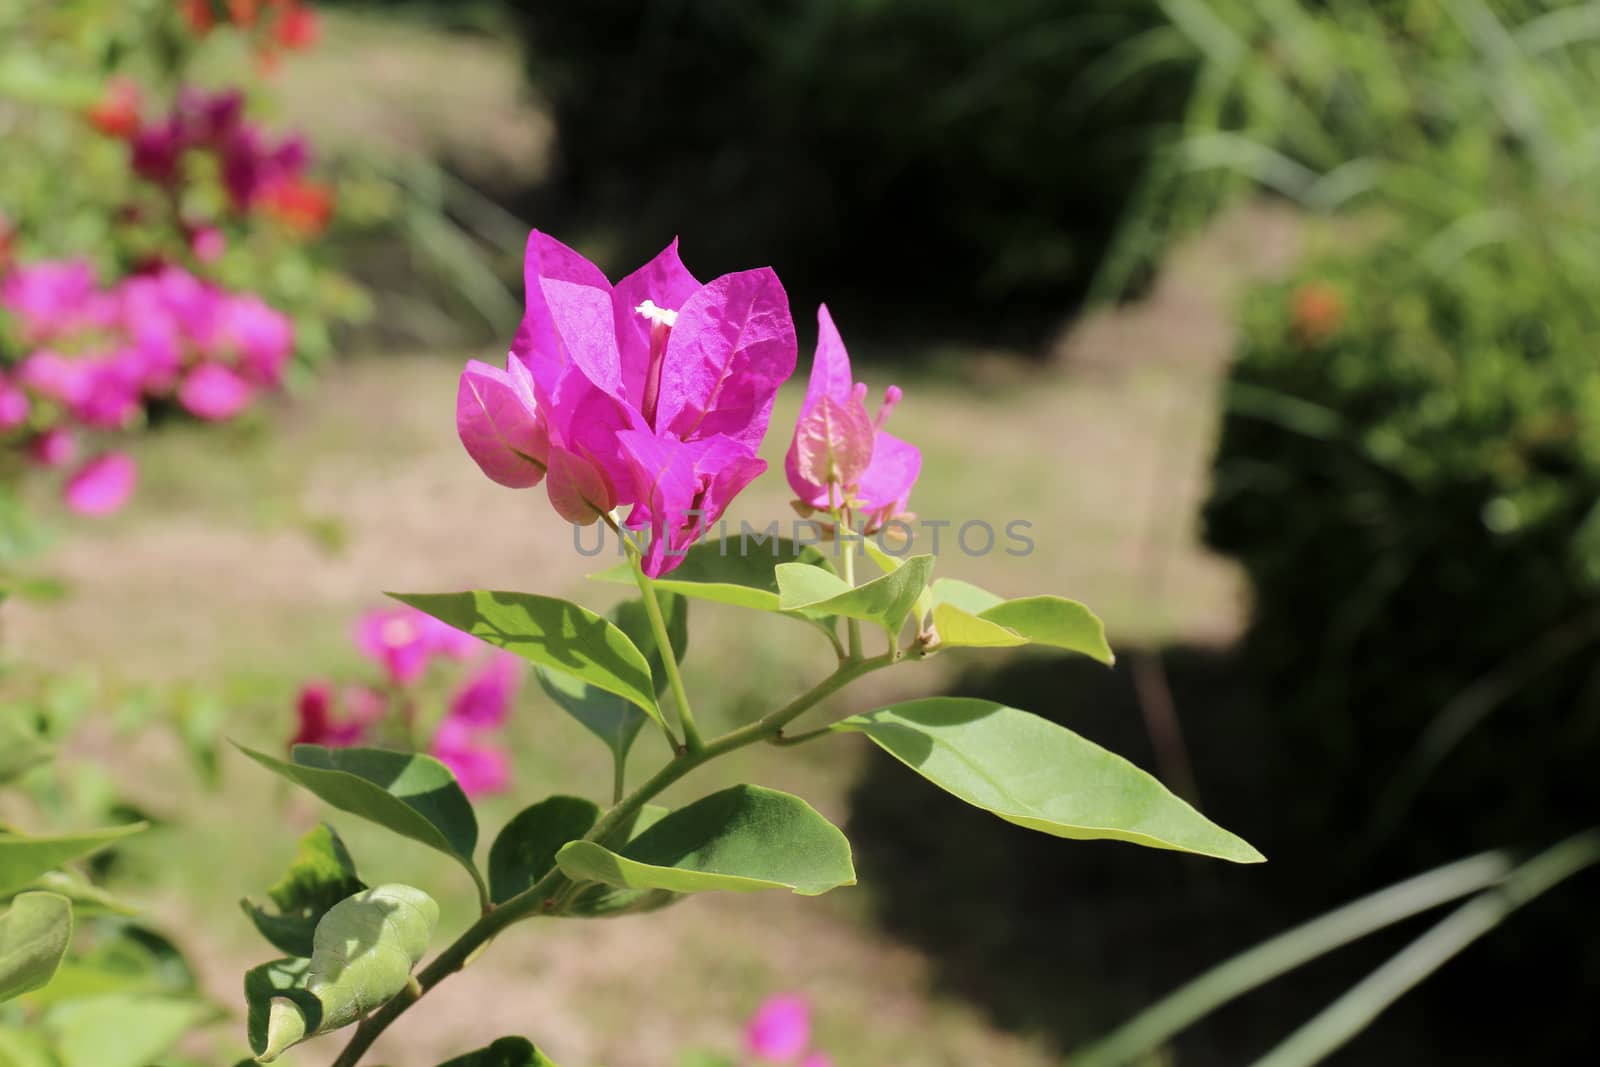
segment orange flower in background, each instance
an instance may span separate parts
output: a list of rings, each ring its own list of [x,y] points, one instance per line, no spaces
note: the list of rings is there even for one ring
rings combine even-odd
[[[1344,298],[1336,287],[1326,282],[1310,281],[1299,286],[1291,296],[1291,316],[1294,333],[1302,345],[1311,346],[1325,342],[1338,330],[1344,319],[1346,311]]]
[[[120,139],[129,139],[140,130],[139,110],[141,95],[138,86],[127,79],[115,78],[109,82],[101,99],[85,111],[85,116],[92,126],[105,135]]]
[[[301,178],[297,178],[276,184],[263,193],[260,203],[262,210],[302,236],[315,236],[325,229],[332,217],[334,202],[333,192],[328,186]]]
[[[228,0],[227,4],[231,21],[238,26],[247,28],[254,25],[259,14],[260,7],[259,0]]]

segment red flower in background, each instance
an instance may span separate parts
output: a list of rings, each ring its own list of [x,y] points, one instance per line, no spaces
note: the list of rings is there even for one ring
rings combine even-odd
[[[320,36],[320,24],[314,12],[298,3],[289,3],[277,19],[275,30],[278,43],[288,50],[303,50],[315,45]]]
[[[334,201],[332,190],[328,186],[301,178],[294,178],[272,185],[260,195],[260,203],[263,210],[295,232],[305,236],[316,236],[326,229],[333,213]]]
[[[192,31],[199,35],[205,35],[215,27],[215,14],[210,0],[178,0],[181,15]]]
[[[108,83],[101,99],[85,111],[85,117],[95,129],[108,136],[124,140],[132,138],[141,128],[139,111],[141,96],[138,86],[129,80],[121,78],[113,78]]]

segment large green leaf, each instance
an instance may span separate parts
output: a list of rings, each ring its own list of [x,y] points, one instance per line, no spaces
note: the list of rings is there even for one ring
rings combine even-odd
[[[453,594],[390,594],[400,600],[448,624],[542,666],[574,676],[585,683],[628,700],[656,720],[661,721],[650,668],[642,652],[615,624],[577,605],[561,599],[527,594],[483,590]]]
[[[590,685],[571,675],[536,666],[536,676],[542,688],[556,703],[607,744],[620,771],[633,742],[646,720],[643,712],[634,704],[615,694]],[[668,679],[662,655],[657,644],[643,601],[635,599],[619,604],[610,614],[610,618],[646,657],[657,697],[665,689]],[[676,661],[681,662],[688,649],[688,599],[664,591],[658,597]]]
[[[0,784],[10,782],[35,767],[47,762],[53,756],[53,749],[38,733],[25,713],[14,709],[0,709]]]
[[[244,747],[240,750],[262,766],[303,787],[336,808],[358,816],[455,858],[477,879],[478,875],[472,859],[479,831],[472,806],[445,764],[427,755],[368,748],[329,748],[311,745],[295,745],[290,763]]]
[[[491,898],[497,905],[531,887],[555,867],[556,853],[567,843],[584,837],[600,818],[600,808],[590,800],[558,794],[524,809],[503,828],[490,849],[488,871]]]
[[[318,922],[326,912],[343,900],[366,888],[357,875],[353,861],[336,832],[327,824],[319,824],[300,838],[295,856],[286,872],[267,892],[277,910],[273,913],[247,899],[241,901],[242,908],[269,943],[292,956],[309,957],[313,950],[313,935]]]
[[[17,834],[0,835],[0,894],[8,893],[27,886],[42,875],[71,861],[93,853],[146,828],[143,822],[128,825],[54,836],[33,836]]]
[[[45,891],[64,896],[72,903],[75,913],[80,916],[106,915],[131,916],[138,914],[138,909],[69,869],[46,872],[21,890],[10,892]],[[0,900],[6,899],[8,894],[0,892]]]
[[[1115,661],[1100,619],[1082,603],[1055,596],[1032,596],[1008,601],[968,583],[946,578],[934,583],[932,615],[942,647],[1011,647],[1037,643],[1081,653],[1108,665]]]
[[[615,852],[595,842],[574,841],[558,852],[557,864],[571,879],[629,889],[658,889],[681,893],[715,890],[748,891],[786,887],[802,895],[816,895],[855,881],[849,844],[840,831],[798,797],[747,784],[723,790],[669,814]]]
[[[596,883],[585,888],[567,904],[564,914],[580,918],[608,918],[647,913],[666,907],[682,899],[682,895],[659,889],[632,889]],[[615,828],[601,844],[614,849],[635,839],[671,813],[671,809],[663,806],[645,804],[629,820]]]
[[[554,1063],[541,1053],[531,1042],[519,1037],[505,1037],[495,1041],[486,1048],[449,1060],[439,1067],[557,1067]]]
[[[65,954],[72,935],[72,910],[68,899],[55,893],[29,892],[16,897],[7,911],[0,915],[0,1003],[42,987],[52,979]]]
[[[317,925],[310,964],[302,969],[295,961],[277,961],[246,975],[246,995],[251,1007],[248,1032],[252,1050],[261,1062],[272,1062],[286,1049],[308,1037],[342,1028],[381,1006],[407,986],[412,969],[425,953],[438,919],[438,905],[425,892],[406,885],[389,884],[360,892],[330,909]]]
[[[161,1054],[215,1012],[212,1006],[187,998],[114,994],[61,1003],[47,1012],[43,1024],[52,1037],[62,1067],[142,1067],[162,1061]]]
[[[892,755],[947,792],[1015,824],[1064,838],[1121,840],[1152,847],[1187,851],[1237,862],[1260,862],[1265,858],[1245,841],[1212,823],[1144,771],[1065,728],[1030,713],[985,700],[947,697],[912,701],[844,720],[835,729],[862,732]]]
[[[780,591],[780,605],[786,610],[827,613],[877,623],[892,635],[897,633],[927,585],[934,563],[932,555],[918,555],[910,558],[893,570],[854,588],[829,572],[799,564],[783,564],[776,568]]]

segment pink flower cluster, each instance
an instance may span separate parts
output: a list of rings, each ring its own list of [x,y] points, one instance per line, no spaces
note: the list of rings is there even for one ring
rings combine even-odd
[[[795,1065],[799,1067],[832,1067],[832,1058],[813,1048],[811,1007],[807,999],[800,995],[786,994],[769,997],[746,1024],[744,1032],[744,1049],[757,1063]]]
[[[223,185],[236,212],[249,212],[275,190],[300,181],[309,162],[309,151],[303,139],[293,135],[274,142],[244,118],[245,96],[238,89],[211,93],[187,87],[179,92],[169,115],[161,121],[141,127],[131,137],[131,163],[135,172],[150,182],[174,188],[183,183],[185,157],[193,151],[214,155]]]
[[[384,672],[382,686],[352,685],[339,692],[322,680],[304,685],[298,697],[298,730],[290,742],[340,747],[371,742],[388,727],[398,727],[403,742],[413,742],[420,685],[432,664],[442,661],[458,665],[473,662],[473,669],[453,691],[443,716],[430,728],[426,750],[450,768],[466,793],[476,795],[502,791],[509,785],[510,765],[506,751],[492,740],[492,733],[504,725],[522,678],[521,661],[509,653],[497,651],[475,660],[483,645],[476,639],[412,608],[403,606],[370,611],[358,621],[353,638],[360,651]]]
[[[544,481],[554,510],[574,524],[608,520],[613,509],[627,507],[626,526],[650,533],[642,567],[653,578],[669,571],[767,465],[758,455],[777,392],[795,368],[798,346],[786,293],[771,268],[732,273],[701,284],[680,261],[676,242],[614,286],[594,264],[546,234],[531,233],[525,259],[526,312],[503,369],[473,360],[460,376],[456,428],[468,453],[490,479],[511,488],[530,488]],[[865,387],[854,384],[843,344],[825,308],[808,397],[786,467],[803,509],[844,510],[871,530],[903,514],[922,462],[918,449],[881,430],[901,391],[891,386],[876,422],[865,412]]]
[[[0,433],[21,437],[34,464],[57,469],[77,461],[77,431],[117,431],[135,424],[150,402],[172,399],[198,418],[220,422],[238,415],[262,391],[279,385],[295,342],[292,321],[253,294],[228,293],[173,265],[126,277],[109,288],[101,287],[89,262],[70,260],[19,264],[0,277],[0,322],[26,355],[0,375]],[[136,473],[132,460],[117,452],[93,457],[68,478],[65,495],[68,505],[81,513],[97,515],[116,510],[132,494]]]

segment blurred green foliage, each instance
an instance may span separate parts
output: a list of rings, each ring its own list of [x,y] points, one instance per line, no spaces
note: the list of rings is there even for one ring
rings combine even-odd
[[[870,321],[912,335],[958,329],[992,337],[1029,336],[1043,313],[1054,318],[1085,288],[1154,141],[1155,128],[1178,117],[1189,79],[1185,64],[1157,65],[1136,78],[1121,77],[1123,43],[1142,40],[1163,22],[1159,5],[1148,0],[1090,0],[1065,6],[1050,0],[714,0],[642,5],[622,0],[553,4],[516,2],[528,35],[530,76],[557,116],[559,199],[603,234],[617,264],[639,261],[681,229],[690,265],[708,274],[772,261],[800,307],[825,297],[833,306],[870,308]]]

